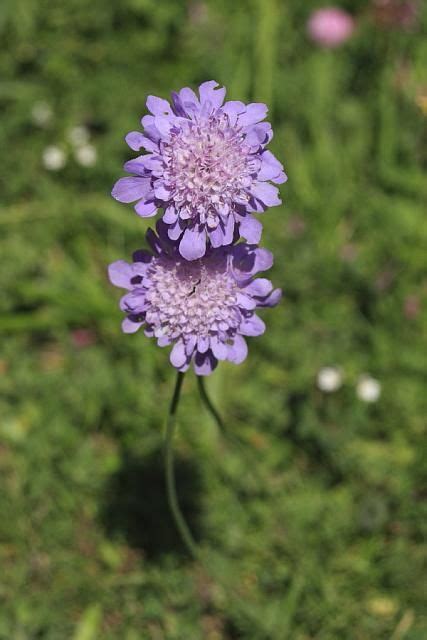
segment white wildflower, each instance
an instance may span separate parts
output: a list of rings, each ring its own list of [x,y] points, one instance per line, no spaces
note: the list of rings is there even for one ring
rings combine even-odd
[[[331,366],[327,366],[320,369],[317,375],[317,385],[320,390],[326,393],[336,392],[342,385],[343,379],[342,373],[340,369],[336,367]]]
[[[97,160],[97,151],[94,146],[89,144],[84,144],[86,145],[80,147],[75,151],[75,155],[77,162],[81,165],[85,167],[91,167],[95,165]]]
[[[66,155],[62,149],[56,146],[52,145],[45,148],[42,155],[42,160],[44,167],[48,170],[52,171],[56,171],[61,170],[65,166],[66,162]]]
[[[49,124],[53,117],[53,111],[49,104],[43,101],[39,101],[34,104],[31,110],[31,116],[32,120],[36,125],[41,127],[45,127]]]
[[[72,128],[68,133],[68,140],[73,146],[78,147],[86,145],[89,141],[90,137],[90,133],[88,129],[84,125],[80,125]]]
[[[379,381],[367,374],[363,374],[359,379],[356,388],[356,392],[358,397],[363,401],[368,403],[372,403],[377,402],[381,394],[381,385]]]

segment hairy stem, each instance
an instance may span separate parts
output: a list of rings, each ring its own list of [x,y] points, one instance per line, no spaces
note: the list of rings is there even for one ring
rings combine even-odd
[[[173,441],[176,425],[176,413],[178,408],[183,380],[184,378],[184,373],[178,371],[174,390],[168,413],[164,445],[166,486],[169,506],[178,530],[189,552],[197,560],[199,556],[199,551],[192,535],[179,506],[177,495],[174,468],[174,462]]]

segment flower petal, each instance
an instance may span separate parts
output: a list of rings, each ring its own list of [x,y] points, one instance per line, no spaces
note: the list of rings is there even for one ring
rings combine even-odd
[[[210,338],[210,345],[213,355],[219,360],[226,360],[228,353],[228,349],[226,344],[219,340],[218,336],[215,335]]]
[[[109,279],[112,284],[118,287],[130,290],[132,287],[130,281],[133,274],[131,265],[123,260],[119,260],[109,265],[108,270]]]
[[[147,176],[147,168],[145,165],[145,160],[146,156],[140,156],[138,157],[126,162],[124,165],[124,170],[137,176],[145,177],[147,180],[147,189],[151,188],[149,176]]]
[[[224,245],[225,234],[224,233],[223,225],[221,223],[213,229],[208,229],[207,233],[211,243],[212,247],[217,248]]]
[[[158,154],[152,154],[148,154],[142,155],[125,163],[124,169],[130,173],[135,173],[143,175],[149,172],[161,172],[163,168],[163,162],[161,158]]]
[[[177,219],[175,223],[168,227],[167,236],[173,241],[175,241],[182,235],[183,229],[180,223],[179,219]]]
[[[278,288],[278,289],[273,290],[265,299],[258,301],[257,306],[260,307],[272,307],[277,305],[280,300],[282,296],[282,290]]]
[[[120,202],[125,203],[133,202],[145,196],[150,187],[148,178],[134,177],[126,177],[118,180],[115,184],[112,191],[112,196]]]
[[[227,359],[235,364],[239,364],[243,362],[247,356],[248,350],[246,342],[242,336],[236,334],[234,341],[232,345],[228,345],[228,354]]]
[[[235,223],[233,215],[229,214],[231,215],[227,215],[225,224],[224,235],[224,240],[223,245],[228,245],[232,243],[233,241]]]
[[[190,334],[185,340],[185,351],[188,357],[191,358],[196,347],[197,343],[197,336],[193,334]]]
[[[260,271],[264,271],[268,270],[272,267],[273,263],[273,254],[268,250],[264,248],[256,248],[255,253],[255,261],[253,273],[257,273]]]
[[[145,296],[145,292],[140,288],[132,288],[129,293],[125,294],[120,301],[120,309],[125,312],[130,313],[138,314],[142,313],[146,310],[147,306],[147,302]]]
[[[135,333],[142,326],[143,322],[134,321],[127,317],[122,322],[122,330],[123,332],[128,334]]]
[[[157,181],[157,183],[154,189],[155,196],[160,200],[167,202],[170,200],[171,196],[171,191],[166,188],[164,184],[160,181]]]
[[[187,358],[183,341],[179,340],[173,347],[170,354],[170,362],[174,367],[179,368],[186,364]]]
[[[236,123],[239,115],[245,112],[246,108],[243,102],[239,101],[227,101],[221,108],[222,112],[226,113],[229,119],[230,126],[234,126]]]
[[[246,144],[256,149],[267,144],[271,140],[273,136],[272,129],[270,124],[266,122],[260,123],[250,128],[247,132],[245,140]]]
[[[206,233],[204,229],[200,231],[195,227],[191,228],[187,228],[184,233],[179,246],[179,253],[187,260],[194,260],[200,258],[205,255],[206,249]]]
[[[254,314],[248,318],[244,319],[240,325],[239,330],[243,335],[248,336],[257,336],[262,335],[265,331],[266,327],[264,322],[258,316]]]
[[[156,129],[158,130],[162,137],[168,139],[170,135],[171,130],[173,127],[173,123],[169,117],[161,115],[162,116],[156,116],[154,122]]]
[[[178,94],[181,104],[183,108],[190,117],[192,115],[200,109],[200,103],[196,95],[192,89],[186,87],[181,89]]]
[[[216,367],[218,363],[217,359],[213,355],[211,351],[206,352],[208,353],[202,354],[197,352],[194,359],[194,364],[195,374],[204,376],[210,375]]]
[[[243,309],[250,310],[252,310],[256,308],[256,302],[250,297],[241,292],[237,292],[236,296],[237,304],[237,305]]]
[[[269,183],[265,182],[254,182],[251,188],[251,193],[267,207],[272,206],[281,205],[281,199],[279,198],[278,191],[277,187]]]
[[[250,244],[258,244],[261,238],[262,232],[262,224],[256,219],[251,215],[247,214],[241,221],[239,226],[239,230],[241,237],[245,238]]]
[[[201,84],[199,88],[200,101],[202,108],[205,103],[209,102],[214,109],[219,108],[222,104],[225,98],[226,90],[224,87],[218,89],[214,89],[219,86],[217,82],[213,81],[208,81]]]
[[[283,170],[283,166],[275,157],[270,151],[266,150],[262,152],[261,158],[262,162],[260,171],[258,172],[257,179],[261,181],[272,180],[277,183],[282,183],[286,181],[287,177]]]
[[[242,278],[245,279],[256,274],[260,271],[268,270],[273,265],[273,257],[271,252],[263,248],[255,247],[242,243],[239,243],[233,247],[233,271]]]
[[[266,117],[268,110],[267,106],[262,103],[251,103],[246,106],[246,113],[241,114],[238,119],[238,124],[242,127],[246,127],[257,123],[261,121]]]
[[[164,99],[151,95],[149,95],[146,102],[146,106],[151,113],[156,116],[167,115],[171,114],[171,107],[168,101]]]
[[[266,296],[272,291],[273,287],[271,281],[265,278],[257,278],[251,282],[244,288],[244,292],[251,296],[255,296],[262,297]]]
[[[203,354],[204,353],[208,350],[210,345],[210,341],[208,336],[199,336],[197,346],[198,351]]]
[[[131,149],[138,152],[141,148],[145,148],[150,151],[158,150],[156,144],[144,136],[141,132],[137,131],[133,131],[126,134],[125,140],[128,145]]]
[[[171,207],[167,207],[165,211],[162,220],[167,224],[173,224],[177,221],[178,217],[178,212],[174,207],[170,206]]]
[[[145,202],[141,200],[141,201],[137,203],[134,207],[139,216],[144,217],[150,217],[154,216],[157,212],[157,206],[154,201],[149,202]]]

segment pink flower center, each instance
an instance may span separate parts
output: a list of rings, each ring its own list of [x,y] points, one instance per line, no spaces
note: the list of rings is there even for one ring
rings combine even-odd
[[[176,207],[180,209],[180,214],[183,219],[197,217],[200,222],[214,229],[218,224],[218,215],[227,216],[236,201],[245,204],[249,198],[246,190],[252,182],[251,174],[256,172],[259,161],[250,155],[249,147],[244,142],[244,135],[240,129],[230,127],[228,116],[223,113],[217,113],[205,119],[187,121],[178,133],[172,133],[170,142],[165,144],[161,155],[166,159],[167,169],[163,174],[172,192],[172,199]]]
[[[209,260],[189,262],[183,260],[178,262],[162,257],[155,259],[147,275],[149,282],[146,298],[149,308],[146,313],[146,321],[153,326],[155,337],[167,336],[173,340],[182,335],[207,336],[211,333],[223,332],[237,327],[241,319],[236,306],[237,282],[226,272],[225,263],[209,264]]]

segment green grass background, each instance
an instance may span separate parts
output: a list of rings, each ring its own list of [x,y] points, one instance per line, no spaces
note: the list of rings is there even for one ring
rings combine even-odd
[[[427,637],[423,599],[423,431],[426,415],[426,118],[416,99],[426,88],[427,43],[425,6],[413,31],[381,29],[373,21],[370,1],[341,2],[359,19],[352,41],[334,51],[321,50],[307,40],[304,22],[320,1],[210,0],[189,2],[169,0],[3,0],[0,7],[0,189],[0,640],[176,640],[220,639],[421,640]],[[107,282],[105,265],[143,246],[146,224],[127,206],[116,203],[108,194],[130,152],[122,137],[137,126],[149,93],[167,97],[171,90],[211,79],[226,85],[230,99],[267,101],[276,134],[271,146],[290,176],[281,189],[284,205],[265,213],[263,243],[276,253],[272,279],[285,290],[282,305],[263,314],[269,328],[263,337],[250,341],[250,355],[242,366],[222,364],[206,383],[240,448],[221,437],[198,399],[194,375],[185,380],[176,445],[178,490],[189,523],[209,560],[210,570],[191,560],[180,542],[167,509],[161,457],[162,428],[175,377],[166,353],[142,335],[121,335],[118,291]],[[89,127],[99,160],[93,168],[83,168],[73,158],[66,132],[80,124]],[[355,396],[356,379],[366,371],[381,381],[383,394],[377,404],[365,404]],[[324,365],[338,365],[344,372],[343,388],[325,396],[316,387],[316,373]],[[51,173],[42,166],[42,151],[54,143],[70,154],[65,169]],[[37,127],[30,116],[35,103],[46,100],[55,114],[47,127]],[[89,329],[93,344],[77,348],[73,331]]]

